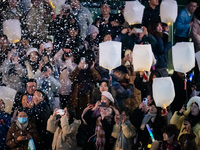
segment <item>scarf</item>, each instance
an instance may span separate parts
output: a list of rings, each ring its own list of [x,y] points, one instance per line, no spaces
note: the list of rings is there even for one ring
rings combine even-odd
[[[116,142],[116,147],[120,149],[124,150],[128,149],[128,140],[124,135],[122,129],[120,129],[120,134],[119,132],[118,138]],[[128,127],[131,123],[129,120],[125,122],[125,123]]]
[[[17,119],[16,124],[20,129],[24,131],[27,127],[28,125],[28,120],[26,123],[22,124],[21,124]]]

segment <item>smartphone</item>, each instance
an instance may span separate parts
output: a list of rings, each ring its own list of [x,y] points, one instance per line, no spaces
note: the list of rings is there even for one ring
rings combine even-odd
[[[32,97],[34,96],[28,95],[28,98],[27,98],[29,102],[32,102]]]
[[[85,61],[85,57],[81,57],[81,62],[84,63]]]
[[[98,106],[101,107],[106,107],[106,103],[104,102],[100,102],[102,103]]]
[[[59,115],[64,115],[65,114],[65,110],[63,109],[59,109],[55,112]]]
[[[142,33],[143,32],[142,25],[140,24],[136,24],[134,25],[136,33]]]
[[[50,48],[51,47],[51,43],[44,43],[44,48]]]
[[[131,51],[130,50],[126,50],[125,52],[125,56],[130,56],[131,55]]]

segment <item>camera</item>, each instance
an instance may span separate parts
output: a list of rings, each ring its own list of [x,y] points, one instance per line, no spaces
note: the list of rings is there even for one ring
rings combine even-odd
[[[55,112],[59,115],[64,115],[65,114],[65,110],[61,109],[59,109]]]

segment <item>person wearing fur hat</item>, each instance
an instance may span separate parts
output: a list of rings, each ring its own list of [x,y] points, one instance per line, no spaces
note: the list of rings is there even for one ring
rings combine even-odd
[[[44,62],[42,61],[38,61],[40,60],[37,48],[30,47],[32,48],[27,49],[27,53],[26,54],[28,58],[28,59],[25,63],[27,70],[28,74],[27,75],[29,79],[35,79],[41,75],[41,70],[44,64]]]
[[[200,97],[196,96],[194,97],[192,97],[187,104],[187,109],[183,104],[183,106],[180,111],[176,111],[173,115],[170,121],[170,124],[175,124],[180,131],[179,136],[179,138],[182,134],[193,133],[196,135],[195,142],[198,150],[199,148],[200,150]]]

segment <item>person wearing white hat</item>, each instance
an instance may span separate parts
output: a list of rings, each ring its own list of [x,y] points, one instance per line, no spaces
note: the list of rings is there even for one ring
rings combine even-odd
[[[106,103],[106,107],[109,107],[110,104],[114,103],[114,99],[112,95],[111,96],[110,92],[104,91],[103,90],[101,98],[101,102],[102,102]]]
[[[39,61],[39,57],[38,50],[36,48],[30,47],[32,48],[28,48],[27,51],[26,55],[28,58],[27,62],[26,60],[25,63],[27,70],[28,75],[27,73],[27,75],[29,79],[35,79],[41,75],[41,70],[44,64],[44,62],[43,61]]]
[[[176,111],[173,115],[170,121],[170,124],[174,124],[178,127],[179,131],[180,129],[179,138],[182,134],[193,133],[196,135],[195,142],[198,150],[199,148],[200,150],[200,97],[196,96],[194,97],[192,97],[187,104],[187,109],[183,106],[180,111]]]

